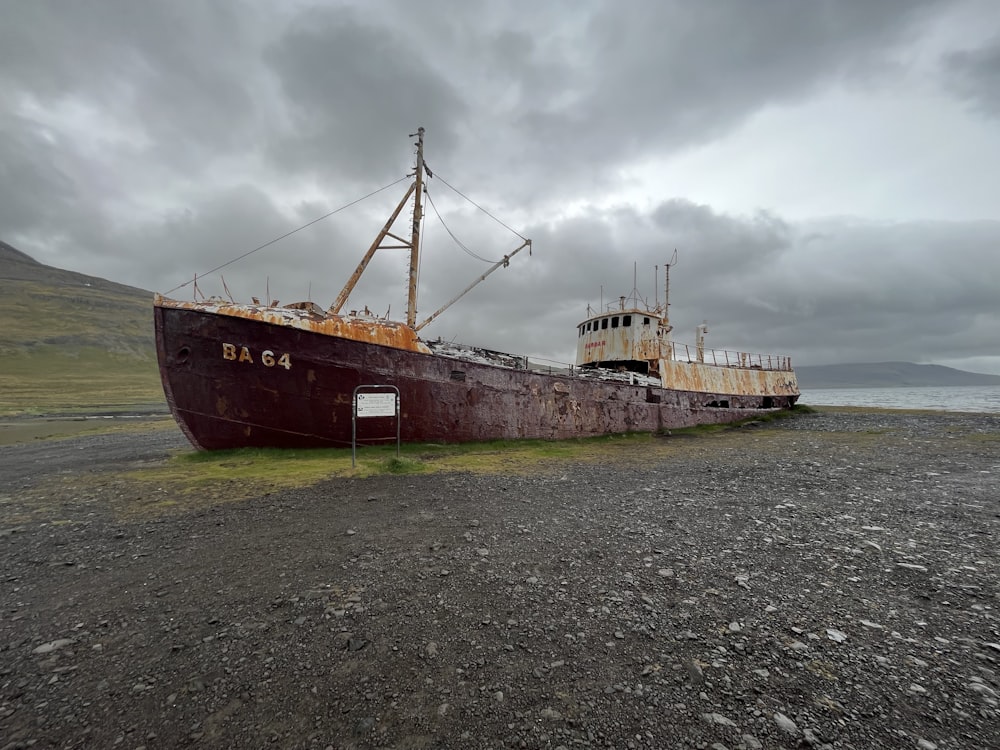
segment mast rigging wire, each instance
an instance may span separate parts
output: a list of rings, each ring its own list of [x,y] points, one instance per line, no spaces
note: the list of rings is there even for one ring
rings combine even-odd
[[[452,186],[445,180],[440,175],[436,175],[435,178],[492,219],[499,224],[523,240],[528,241],[525,237],[508,225],[496,217],[484,208],[468,197],[456,188]]]
[[[200,275],[202,276],[210,275],[257,252],[323,220],[392,187],[409,178],[404,176],[389,184],[323,215],[303,225],[265,243]],[[193,283],[197,278],[183,283],[164,293],[169,294]]]
[[[429,192],[425,190],[425,194],[429,203],[433,209],[439,221],[449,235],[454,241],[465,253],[478,260],[485,263],[494,263],[497,261],[491,261],[480,256],[469,249],[465,244],[461,242],[446,223],[435,205],[432,197]]]

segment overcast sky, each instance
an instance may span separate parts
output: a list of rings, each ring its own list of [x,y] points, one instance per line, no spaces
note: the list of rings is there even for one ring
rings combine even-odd
[[[0,6],[0,238],[44,263],[163,292],[408,174],[414,157],[410,134],[425,126],[430,195],[448,227],[477,256],[495,262],[521,241],[452,192],[446,182],[535,243],[531,258],[524,252],[425,330],[425,335],[566,361],[574,356],[576,327],[591,307],[637,290],[652,303],[663,294],[663,264],[679,251],[671,276],[671,317],[677,341],[692,342],[696,324],[708,320],[710,346],[791,355],[797,364],[904,360],[1000,374],[1000,4],[993,0],[561,0],[290,1],[4,0]],[[233,296],[331,302],[404,191],[406,181],[221,271]],[[428,205],[419,312],[429,314],[489,267],[456,245]],[[399,249],[378,255],[347,306],[405,316],[406,258]],[[222,294],[219,274],[198,281],[205,294]],[[191,285],[172,293],[190,299]]]

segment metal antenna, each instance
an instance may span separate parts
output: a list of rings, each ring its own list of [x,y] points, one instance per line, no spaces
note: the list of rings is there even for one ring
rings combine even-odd
[[[670,276],[670,267],[677,264],[677,251],[675,248],[670,261],[665,266],[665,296],[663,317],[667,328],[670,329],[669,318],[669,298]]]

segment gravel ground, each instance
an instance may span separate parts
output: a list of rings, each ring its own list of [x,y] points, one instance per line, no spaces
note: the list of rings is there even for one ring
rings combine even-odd
[[[699,437],[672,437],[645,459],[629,465],[562,464],[527,475],[433,474],[333,481],[242,502],[125,521],[94,497],[76,498],[65,479],[158,462],[184,442],[172,431],[79,438],[0,448],[0,549],[3,583],[0,611],[0,747],[437,748],[1000,748],[1000,499],[1000,416],[826,412],[770,425]]]

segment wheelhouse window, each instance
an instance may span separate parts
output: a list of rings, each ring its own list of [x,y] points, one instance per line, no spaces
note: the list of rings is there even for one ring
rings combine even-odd
[[[601,320],[601,329],[607,329],[608,325],[608,319],[606,318]]]
[[[619,326],[619,318],[618,316],[614,316],[611,320],[611,327],[614,328],[618,328]]]
[[[630,327],[631,325],[632,316],[630,315],[625,315],[622,319],[622,323],[623,327]]]
[[[650,318],[648,317],[644,317],[643,320],[643,325],[648,326],[650,323]]]

